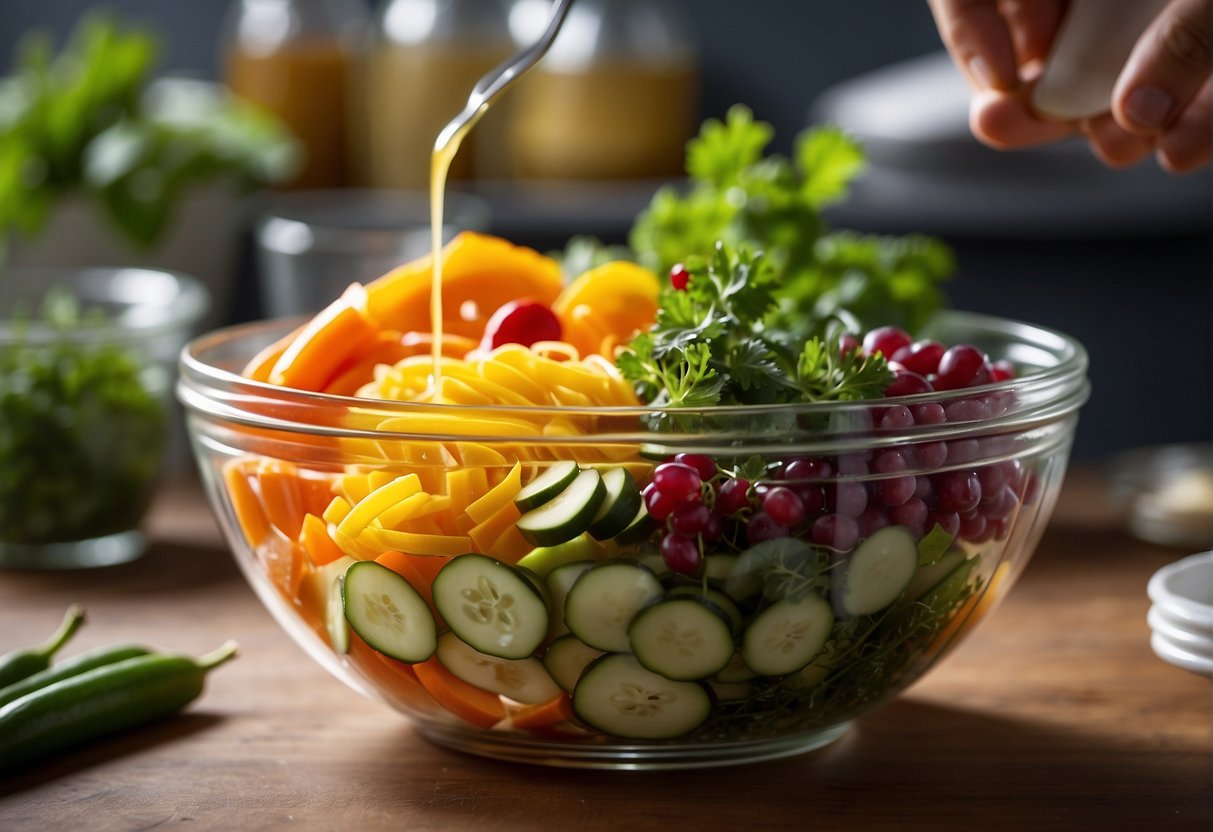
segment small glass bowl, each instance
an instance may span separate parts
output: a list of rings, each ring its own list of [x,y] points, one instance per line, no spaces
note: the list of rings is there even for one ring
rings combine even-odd
[[[972,344],[1021,368],[1018,379],[979,387],[872,401],[668,410],[635,407],[541,408],[413,404],[315,394],[252,381],[239,374],[252,357],[299,323],[272,321],[221,330],[194,341],[184,352],[178,392],[210,500],[243,574],[278,622],[314,659],[356,691],[378,698],[413,718],[421,734],[442,745],[501,759],[570,767],[641,769],[707,767],[776,758],[817,748],[841,736],[852,719],[888,701],[930,668],[1006,594],[1036,546],[1057,499],[1080,407],[1088,395],[1085,351],[1057,332],[990,317],[949,312],[922,336]],[[518,536],[509,480],[526,482],[557,464],[574,471],[626,469],[640,487],[651,481],[655,466],[678,452],[707,456],[718,469],[741,467],[756,488],[794,487],[815,514],[791,526],[789,538],[750,546],[739,523],[704,547],[703,573],[691,580],[663,569],[661,527],[535,552]],[[635,629],[642,613],[617,620],[636,587],[582,583],[606,567],[669,601],[690,594],[722,622],[728,666],[707,675],[681,670],[675,686],[640,671]],[[348,609],[377,609],[378,593],[348,595],[350,575],[372,558],[401,577],[424,599],[407,614],[437,635],[438,653],[409,663],[391,658],[347,630]],[[521,660],[467,652],[461,633],[446,630],[453,616],[497,621],[511,630],[528,615],[547,623],[547,635]],[[404,500],[381,512],[367,494],[409,481],[433,536],[466,536],[467,548],[441,557],[382,548],[434,542],[397,531],[413,521]],[[440,598],[439,581],[466,566],[512,575],[513,596],[492,580]],[[801,625],[829,635],[807,664],[778,655],[803,636]],[[344,519],[357,516],[369,542],[354,558],[341,543]],[[679,649],[683,621],[675,614],[656,637]],[[898,503],[908,485],[919,502],[895,514],[863,507]],[[893,407],[929,411],[939,418],[884,418]],[[561,621],[600,650],[561,640]],[[897,548],[899,583],[882,574],[892,561],[883,541]],[[649,713],[678,714],[677,727],[644,723]],[[817,513],[856,519],[834,521],[817,530]],[[779,619],[788,604],[795,621]]]
[[[138,528],[154,492],[168,440],[174,362],[191,329],[210,306],[206,290],[192,277],[163,271],[131,268],[101,268],[80,270],[18,269],[0,271],[0,567],[31,570],[99,567],[139,558],[147,545]]]

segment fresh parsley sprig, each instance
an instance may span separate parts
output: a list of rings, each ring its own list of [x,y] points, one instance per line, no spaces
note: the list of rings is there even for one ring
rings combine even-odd
[[[791,157],[764,154],[774,135],[771,125],[755,120],[748,108],[732,107],[724,121],[709,119],[687,147],[688,186],[662,188],[634,224],[628,241],[641,263],[661,273],[695,255],[710,257],[718,241],[732,248],[745,244],[761,249],[781,294],[780,328],[802,342],[815,335],[824,337],[831,321],[845,309],[861,330],[889,324],[916,332],[944,302],[939,285],[953,269],[950,251],[941,242],[917,235],[905,237],[866,235],[829,229],[821,210],[846,197],[851,182],[866,166],[861,145],[836,128],[818,126],[799,135]]]
[[[813,336],[806,342],[797,342],[786,330],[772,327],[768,319],[779,311],[780,294],[771,269],[762,255],[744,247],[734,252],[721,242],[711,257],[690,259],[685,267],[690,275],[685,291],[667,287],[662,294],[655,325],[650,332],[639,335],[617,356],[618,367],[646,402],[665,407],[696,407],[855,400],[879,397],[893,377],[882,357],[841,351],[836,337]]]

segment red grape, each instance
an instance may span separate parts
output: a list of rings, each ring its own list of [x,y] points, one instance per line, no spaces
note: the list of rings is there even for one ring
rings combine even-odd
[[[767,514],[759,512],[752,517],[748,525],[747,536],[750,544],[756,544],[769,540],[788,537],[789,532],[788,528],[778,523]]]
[[[718,470],[715,462],[709,457],[703,454],[685,453],[679,453],[674,456],[674,461],[680,463],[690,466],[698,473],[702,481],[709,481],[716,475]]]
[[[659,464],[654,471],[651,484],[662,492],[678,502],[699,500],[702,481],[699,474],[692,466],[679,462]]]
[[[674,509],[669,518],[670,526],[673,531],[683,536],[693,538],[706,528],[713,515],[707,507],[700,503],[683,503],[683,504]]]
[[[716,498],[716,510],[724,516],[731,516],[749,505],[748,491],[751,483],[746,479],[739,477],[725,481],[721,486]]]
[[[764,495],[762,504],[763,510],[773,520],[780,525],[788,527],[794,526],[805,517],[805,507],[803,502],[797,494],[787,487],[779,486],[773,488]]]
[[[827,546],[839,551],[848,551],[855,546],[859,538],[859,528],[855,519],[846,515],[834,514],[828,514],[817,519],[812,526],[810,533],[811,540],[818,545]]]
[[[863,340],[863,347],[866,354],[871,355],[879,352],[889,359],[900,349],[907,346],[911,343],[910,336],[902,330],[893,326],[883,326],[870,331],[865,336]]]
[[[696,541],[675,533],[669,533],[663,537],[660,547],[663,560],[672,571],[685,575],[693,576],[698,572],[702,557],[699,547]]]

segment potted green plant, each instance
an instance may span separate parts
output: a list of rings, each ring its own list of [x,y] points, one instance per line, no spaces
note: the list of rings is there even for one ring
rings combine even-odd
[[[152,77],[159,44],[152,32],[120,25],[107,16],[91,15],[82,21],[57,53],[47,36],[35,33],[23,40],[10,75],[0,81],[0,250],[8,264],[54,266],[142,265],[184,271],[199,277],[215,297],[214,310],[223,311],[230,289],[240,217],[236,202],[241,191],[284,180],[292,174],[299,157],[294,139],[273,116],[230,96],[224,87],[196,79]]]

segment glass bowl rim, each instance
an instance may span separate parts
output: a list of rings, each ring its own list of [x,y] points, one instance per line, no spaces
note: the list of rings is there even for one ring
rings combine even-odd
[[[476,405],[405,402],[344,396],[287,388],[248,378],[202,360],[207,351],[257,336],[286,334],[303,319],[278,319],[248,323],[220,329],[194,339],[182,349],[178,396],[188,411],[247,426],[319,435],[379,439],[433,439],[435,435],[354,427],[347,423],[325,424],[318,418],[307,421],[251,410],[245,405],[256,401],[297,414],[310,411],[314,417],[340,415],[352,412],[389,418],[396,415],[427,415],[443,417],[478,415],[537,419],[603,417],[643,419],[670,415],[742,420],[755,417],[866,414],[874,407],[949,402],[1006,391],[1032,392],[1038,401],[1027,407],[981,421],[917,425],[907,429],[876,431],[857,422],[849,435],[861,436],[856,445],[870,447],[908,442],[964,437],[987,432],[1003,432],[1056,421],[1081,406],[1090,391],[1086,375],[1087,353],[1075,339],[1048,328],[977,313],[947,311],[936,317],[935,325],[962,325],[1041,348],[1057,359],[1056,364],[1008,381],[967,388],[878,399],[765,405],[733,405],[704,408],[668,408],[639,405],[586,408],[552,406]],[[651,430],[619,434],[585,434],[570,436],[509,436],[459,435],[450,437],[460,441],[576,445],[587,441],[650,442],[663,436],[688,437],[695,433],[662,434]]]

